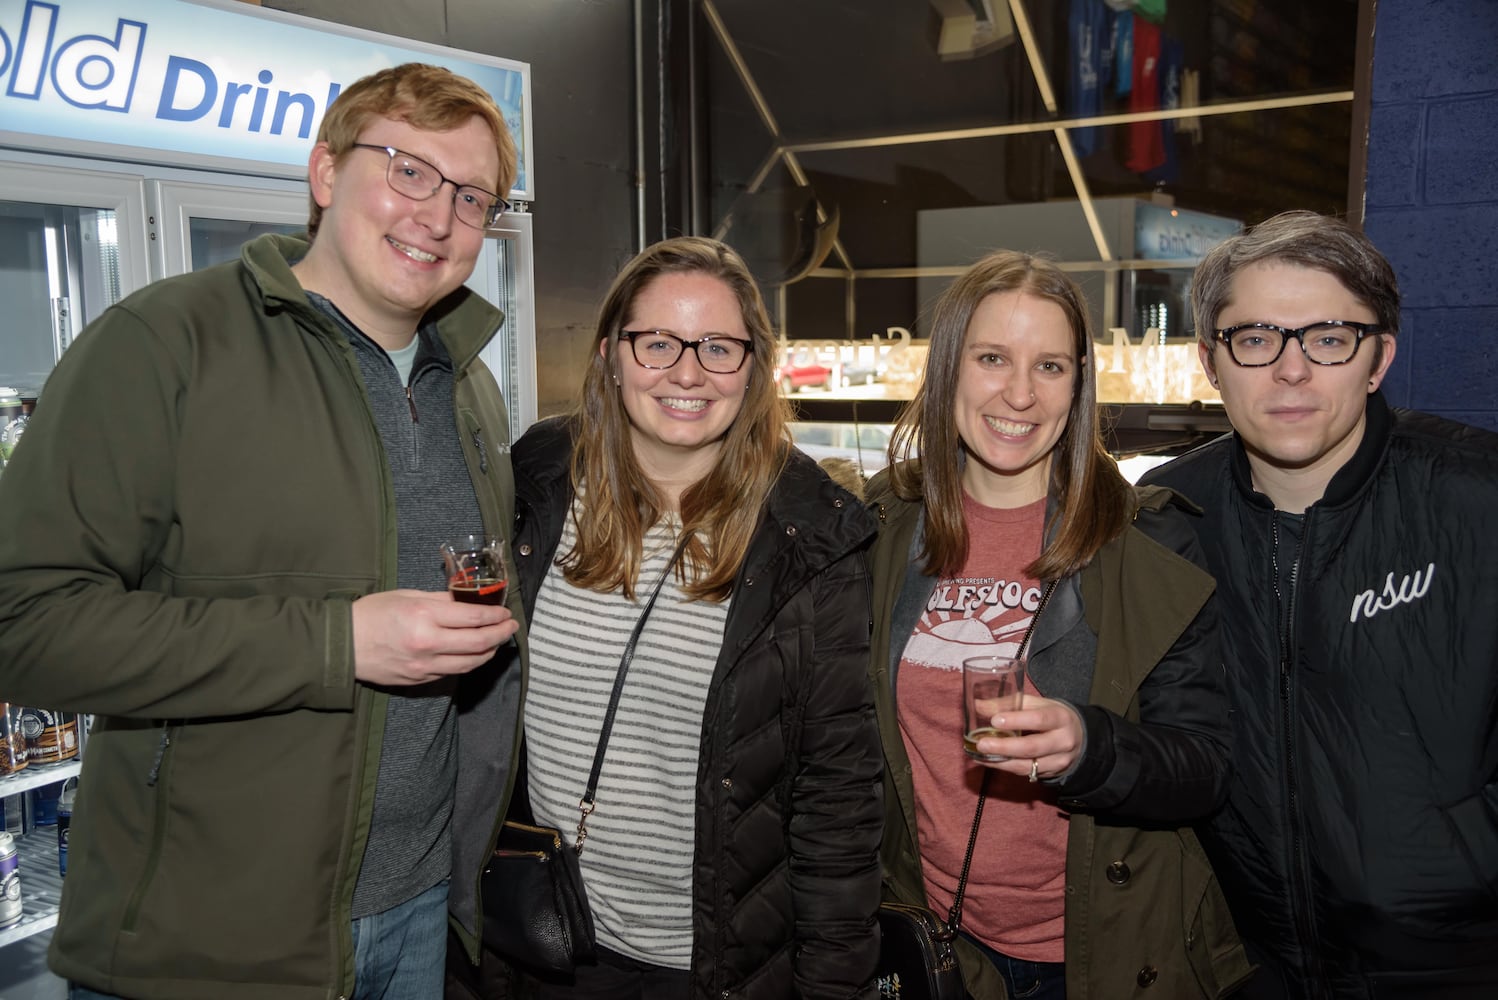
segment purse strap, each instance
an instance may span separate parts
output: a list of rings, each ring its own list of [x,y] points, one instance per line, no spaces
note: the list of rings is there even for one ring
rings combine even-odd
[[[587,837],[586,823],[595,806],[596,791],[607,746],[621,697],[624,680],[646,620],[652,609],[663,585],[682,553],[692,533],[688,532],[683,535],[666,566],[657,580],[624,648],[607,708],[603,719],[598,743],[585,791],[579,803],[580,817],[577,827],[574,851],[580,855]]]
[[[936,935],[939,940],[949,941],[957,937],[961,924],[961,912],[971,864],[992,773],[991,769],[984,767],[974,818],[953,903],[943,930]],[[1047,584],[1014,658],[1021,658],[1026,651],[1041,614],[1059,582],[1054,579]]]

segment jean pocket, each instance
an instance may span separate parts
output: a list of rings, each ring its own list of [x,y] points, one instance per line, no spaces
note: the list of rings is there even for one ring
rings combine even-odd
[[[1045,981],[1042,968],[1035,963],[1009,958],[1007,962],[1008,983],[1011,1000],[1028,1000],[1045,997]]]

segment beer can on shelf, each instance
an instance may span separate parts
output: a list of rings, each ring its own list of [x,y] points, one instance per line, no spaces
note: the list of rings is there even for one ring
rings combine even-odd
[[[23,914],[23,903],[19,875],[19,858],[14,838],[9,832],[0,831],[0,930],[19,922]]]
[[[20,722],[20,707],[0,702],[0,778],[15,773],[25,768],[29,757],[28,746]]]
[[[28,390],[0,386],[0,460],[8,461],[11,454],[24,432],[27,422],[36,402],[36,394]]]
[[[58,805],[61,788],[59,784],[54,783],[34,788],[32,792],[33,818],[35,826],[56,826]]]
[[[21,728],[26,740],[30,765],[43,765],[60,763],[77,757],[79,751],[78,720],[76,714],[29,707],[21,709]]]

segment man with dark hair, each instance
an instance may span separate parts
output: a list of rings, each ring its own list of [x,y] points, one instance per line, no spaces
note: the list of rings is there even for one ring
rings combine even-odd
[[[464,286],[516,173],[515,148],[493,99],[473,83],[438,67],[409,64],[368,76],[344,90],[323,121],[309,161],[310,238],[261,237],[245,245],[240,261],[155,283],[108,309],[60,361],[0,487],[10,529],[0,537],[0,689],[9,700],[95,713],[72,827],[68,879],[49,961],[79,997],[428,999],[441,995],[451,876],[454,911],[472,928],[477,867],[496,824],[516,733],[512,679],[499,677],[495,651],[518,631],[509,608],[457,603],[446,593],[439,543],[458,534],[507,534],[514,515],[508,425],[498,385],[477,357],[504,317]],[[453,817],[458,782],[473,820]],[[465,682],[461,728],[453,696]]]
[[[1193,306],[1202,364],[1220,393],[1235,432],[1153,471],[1145,480],[1174,487],[1204,508],[1196,526],[1222,599],[1225,664],[1234,717],[1235,769],[1228,805],[1209,823],[1207,843],[1250,956],[1262,965],[1243,996],[1297,1000],[1415,998],[1449,1000],[1498,997],[1498,564],[1481,540],[1498,501],[1498,436],[1415,412],[1391,410],[1378,390],[1395,355],[1400,300],[1393,269],[1365,236],[1343,222],[1304,211],[1279,215],[1214,247],[1195,272]]]

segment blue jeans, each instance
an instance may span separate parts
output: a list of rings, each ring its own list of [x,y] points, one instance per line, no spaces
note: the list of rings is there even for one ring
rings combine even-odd
[[[448,879],[406,902],[379,913],[356,919],[351,923],[355,953],[355,988],[352,1000],[431,1000],[443,996],[447,941],[447,914]],[[69,1000],[122,1000],[112,995],[99,993],[75,984],[69,984]]]
[[[1013,1000],[1065,1000],[1065,963],[1034,962],[1010,957],[969,936],[964,934],[995,966],[1003,979],[1009,996]]]
[[[355,988],[352,1000],[432,1000],[443,995],[447,944],[448,879],[440,883],[410,900],[382,912],[355,919],[352,928],[355,957]]]

